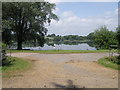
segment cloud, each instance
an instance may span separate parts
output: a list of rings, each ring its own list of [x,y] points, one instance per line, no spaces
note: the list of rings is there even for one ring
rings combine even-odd
[[[117,26],[118,20],[116,12],[117,12],[117,8],[114,12],[107,12],[103,15],[101,17],[101,15],[94,17],[86,18],[82,18],[75,15],[72,11],[68,11],[64,12],[60,15],[60,20],[57,22],[53,20],[52,19],[51,26],[48,27],[48,34],[50,34],[54,33],[60,35],[70,35],[68,34],[77,35],[87,35],[91,32],[92,32],[97,28],[98,28],[103,25],[105,25],[109,28],[108,29],[115,31],[115,29]]]
[[[119,14],[118,13],[120,9],[120,8],[116,8],[118,9],[115,9],[114,13],[115,11],[115,14]]]

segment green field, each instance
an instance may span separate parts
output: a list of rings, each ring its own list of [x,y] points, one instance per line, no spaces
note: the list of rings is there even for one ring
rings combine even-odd
[[[7,53],[11,53],[9,52],[14,53],[21,53],[19,52],[26,53],[35,53],[48,54],[65,54],[78,53],[102,53],[109,52],[109,50],[7,50]],[[117,52],[117,51],[118,50],[114,51]]]
[[[106,57],[104,58],[102,58],[98,60],[98,63],[106,67],[117,70],[120,70],[120,64],[117,63],[111,60],[109,59],[111,58]],[[115,57],[112,57],[117,60],[118,60],[116,55]]]

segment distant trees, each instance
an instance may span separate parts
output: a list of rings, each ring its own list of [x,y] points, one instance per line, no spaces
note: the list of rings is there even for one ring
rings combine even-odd
[[[87,39],[94,40],[94,32],[90,33],[87,35]]]
[[[61,36],[53,34],[47,36],[49,37],[49,36],[53,38],[51,40],[55,41],[53,42],[55,43],[70,44],[78,44],[84,42],[85,44],[85,42],[90,44],[92,46],[97,48],[98,49],[109,49],[110,45],[117,45],[118,43],[120,49],[120,25],[117,29],[117,33],[115,30],[114,32],[109,30],[108,29],[106,26],[101,26],[101,27],[97,29],[93,32],[86,36],[71,35]]]
[[[3,2],[2,5],[3,12],[2,15],[3,16],[2,19],[3,20],[2,22],[3,28],[2,26],[3,34],[3,42],[7,43],[5,44],[10,44],[11,39],[12,40],[16,40],[17,44],[17,49],[20,50],[22,49],[22,43],[26,41],[34,41],[36,44],[36,40],[38,42],[40,46],[44,46],[43,45],[45,41],[44,37],[47,32],[47,30],[44,25],[46,23],[50,23],[52,18],[53,19],[58,20],[58,18],[53,12],[53,11],[55,8],[55,4],[53,4],[46,2]]]
[[[70,35],[63,36],[52,34],[50,35],[48,35],[46,39],[47,43],[50,42],[54,42],[56,44],[65,44],[76,45],[82,42],[88,42],[88,40],[86,36]]]
[[[73,40],[79,40],[81,38],[77,35],[68,35],[63,37],[64,39]]]
[[[59,35],[55,36],[55,38],[53,40],[53,41],[58,42],[60,42],[62,39],[63,38]]]
[[[74,40],[72,41],[76,40],[80,40],[79,41],[87,39],[87,37],[85,36],[72,35],[67,35],[63,36],[52,34],[47,36],[47,37],[51,37],[55,39],[57,38],[58,40],[58,38],[62,40],[72,40],[70,41]]]
[[[56,35],[55,34],[51,34],[51,36],[49,33],[48,37],[55,37]]]

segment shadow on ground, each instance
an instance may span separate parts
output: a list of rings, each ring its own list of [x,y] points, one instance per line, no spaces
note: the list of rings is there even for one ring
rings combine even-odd
[[[55,83],[52,83],[52,85],[56,88],[64,88],[64,90],[69,90],[70,88],[74,88],[76,90],[84,90],[82,89],[86,87],[78,87],[76,84],[75,86],[72,80],[67,80],[67,85],[63,85]]]

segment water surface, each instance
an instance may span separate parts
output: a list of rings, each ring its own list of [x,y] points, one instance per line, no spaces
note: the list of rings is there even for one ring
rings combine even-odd
[[[54,44],[54,46],[49,46],[46,44],[45,43],[44,47],[38,47],[40,46],[34,47],[23,47],[23,49],[37,50],[96,50],[96,48],[94,47],[89,46],[87,43],[81,43],[83,44],[74,45],[70,45],[62,44],[58,45]]]

